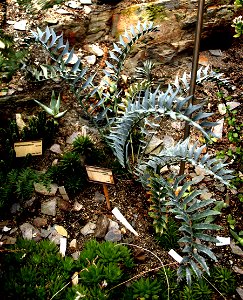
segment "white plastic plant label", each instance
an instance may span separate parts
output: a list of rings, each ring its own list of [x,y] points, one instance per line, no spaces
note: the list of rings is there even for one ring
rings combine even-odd
[[[60,240],[60,252],[63,257],[65,256],[65,254],[67,246],[67,238],[63,237],[61,237]]]
[[[181,263],[181,262],[183,259],[179,254],[172,249],[167,253],[172,257],[179,263]]]
[[[117,219],[118,220],[130,231],[135,235],[138,236],[138,234],[129,223],[121,213],[117,207],[115,207],[112,211],[113,214]]]
[[[230,245],[230,237],[222,237],[218,236],[216,237],[219,242],[215,244],[217,245],[215,246],[221,246]]]

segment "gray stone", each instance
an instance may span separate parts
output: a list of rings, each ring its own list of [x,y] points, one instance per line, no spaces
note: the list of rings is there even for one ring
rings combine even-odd
[[[38,217],[34,219],[33,222],[34,226],[39,227],[43,227],[47,225],[47,219],[45,218]]]
[[[85,56],[84,58],[88,64],[93,65],[95,64],[96,60],[96,56],[94,55],[88,55],[90,56]]]
[[[146,150],[145,153],[146,154],[152,153],[153,154],[157,154],[161,151],[162,147],[163,140],[161,140],[158,138],[154,136],[153,136],[151,140],[148,145]]]
[[[108,232],[105,236],[105,240],[108,241],[115,242],[120,241],[122,237],[121,232],[121,231],[117,229],[113,229],[109,231]]]
[[[69,245],[69,248],[76,249],[77,249],[77,240],[76,239],[72,239],[72,240]]]
[[[23,205],[25,207],[23,208],[31,207],[36,199],[37,198],[33,197],[29,200],[25,201]]]
[[[69,7],[74,9],[78,9],[81,8],[81,3],[77,3],[76,1],[68,1],[65,5]]]
[[[210,53],[214,56],[220,56],[218,57],[222,56],[222,51],[220,49],[216,49],[214,50],[209,50]]]
[[[56,230],[52,230],[49,236],[48,235],[49,240],[57,245],[61,244],[60,243],[60,238],[63,237],[63,236],[59,234]]]
[[[243,298],[243,289],[241,287],[237,287],[236,290],[239,295],[242,300]]]
[[[90,0],[79,0],[80,3],[84,5],[91,5],[92,3],[92,1]]]
[[[14,203],[11,207],[10,211],[12,214],[16,214],[19,210],[20,211],[21,208],[20,203]]]
[[[239,274],[243,275],[243,269],[236,266],[233,266],[234,273],[235,272]]]
[[[54,18],[47,18],[43,21],[50,25],[54,25],[58,24],[58,19]]]
[[[235,244],[234,241],[231,241],[230,246],[233,253],[240,256],[243,256],[243,252],[240,247]]]
[[[34,187],[36,192],[37,193],[47,196],[55,196],[56,192],[57,192],[58,186],[57,184],[49,184],[51,185],[47,187],[40,183],[34,183]]]
[[[214,126],[212,129],[212,131],[216,137],[216,138],[221,139],[222,139],[223,131],[224,122],[224,118],[221,119],[217,121],[218,125]]]
[[[69,201],[69,198],[66,191],[64,186],[59,186],[59,191],[63,199]]]
[[[85,236],[89,234],[95,233],[94,232],[94,228],[95,230],[96,226],[94,223],[90,222],[88,223],[81,229],[81,233]]]
[[[119,224],[116,222],[112,220],[109,220],[108,232],[109,231],[115,229],[119,229]]]
[[[200,195],[200,199],[203,200],[211,199],[213,195],[214,194],[210,193],[207,189],[204,189],[202,194]]]
[[[105,200],[105,196],[97,191],[95,193],[94,200],[99,203],[103,203]]]
[[[225,190],[225,185],[220,183],[219,183],[215,185],[215,189],[221,192],[224,192]]]
[[[33,225],[32,225],[28,223],[25,223],[21,225],[20,228],[23,238],[28,240],[32,240],[33,235],[34,231],[34,229]]]
[[[196,166],[195,169],[196,175],[199,176],[203,175],[204,177],[206,175],[206,171],[202,168],[198,166]]]
[[[85,14],[88,14],[86,15],[91,14],[89,13],[93,10],[88,6],[86,4],[83,8]]]
[[[74,260],[78,260],[78,259],[80,255],[80,251],[77,251],[71,254],[71,256],[72,256]]]
[[[104,238],[107,232],[108,227],[110,223],[110,221],[105,215],[101,215],[98,219],[96,224],[96,228],[94,232],[94,236],[97,238]]]
[[[7,245],[11,245],[15,244],[17,239],[14,237],[7,236],[3,236],[1,240],[0,246],[1,244],[2,243]]]
[[[104,55],[104,51],[97,45],[93,44],[89,45],[88,45],[84,48],[88,51],[97,56],[100,57]]]
[[[173,138],[173,137],[166,135],[165,134],[163,141],[164,148],[167,149],[173,146],[174,146],[175,142]]]
[[[57,8],[56,13],[63,15],[68,15],[72,14],[72,13],[66,10],[62,9],[58,9]]]
[[[200,176],[196,176],[192,178],[195,185],[196,184],[200,182],[204,179],[204,175],[198,175]]]
[[[59,144],[54,144],[50,147],[50,151],[54,152],[52,153],[61,154],[62,152]]]
[[[82,135],[82,133],[80,132],[74,132],[72,135],[67,138],[66,143],[68,144],[72,144],[76,138]]]
[[[63,199],[58,199],[57,202],[58,208],[63,211],[70,211],[71,207],[71,204],[67,201]]]
[[[81,204],[76,200],[74,204],[73,209],[75,211],[80,211],[83,207],[83,205]]]
[[[57,199],[55,198],[52,199],[41,204],[41,213],[48,215],[55,216],[56,214]]]
[[[52,231],[41,228],[40,231],[40,233],[41,237],[46,238],[50,235]]]

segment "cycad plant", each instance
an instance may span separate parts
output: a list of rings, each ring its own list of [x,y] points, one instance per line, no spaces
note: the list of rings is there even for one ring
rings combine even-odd
[[[184,255],[178,271],[179,278],[185,277],[190,284],[193,271],[199,278],[205,270],[209,275],[209,270],[206,257],[216,261],[215,256],[208,246],[206,242],[217,242],[211,231],[220,229],[220,227],[209,222],[207,217],[217,215],[217,211],[213,210],[214,200],[210,199],[202,201],[198,197],[202,192],[194,185],[194,181],[185,176],[172,175],[164,179],[160,174],[161,167],[172,165],[178,165],[182,160],[194,167],[201,167],[208,175],[228,186],[233,172],[227,169],[227,165],[216,158],[212,158],[208,153],[203,154],[207,145],[200,146],[196,143],[192,144],[190,140],[180,141],[174,146],[162,150],[155,154],[149,153],[148,147],[153,137],[159,137],[160,127],[164,119],[186,122],[208,140],[213,136],[212,127],[217,124],[208,120],[213,114],[204,110],[204,103],[190,104],[190,99],[187,95],[190,85],[190,76],[185,73],[181,78],[177,77],[175,81],[164,91],[159,86],[155,89],[149,85],[140,84],[140,90],[134,89],[133,95],[127,98],[121,115],[117,105],[122,102],[122,98],[125,94],[121,87],[121,72],[125,61],[134,43],[143,35],[159,30],[150,23],[139,24],[135,27],[131,26],[119,40],[118,44],[113,43],[114,49],[109,52],[111,62],[106,62],[105,74],[108,78],[102,88],[93,86],[93,77],[86,78],[87,69],[83,69],[79,58],[71,68],[69,64],[74,55],[74,50],[69,51],[69,42],[64,43],[62,34],[57,36],[53,30],[47,27],[45,31],[38,30],[32,33],[36,40],[48,51],[53,62],[53,66],[42,66],[42,71],[34,71],[37,79],[46,79],[63,78],[69,82],[81,105],[97,126],[100,120],[104,120],[109,132],[106,136],[110,147],[120,164],[138,178],[145,187],[151,189],[152,201],[155,207],[151,210],[155,212],[154,220],[163,228],[163,223],[168,215],[178,219],[181,236],[179,241],[183,245],[181,251]],[[227,80],[223,79],[222,74],[216,73],[207,67],[198,69],[197,76],[197,83],[202,85],[205,80],[218,81],[222,84],[228,84]],[[134,130],[142,133],[138,142],[136,154],[131,146],[133,142],[132,138]],[[144,64],[145,71],[139,73],[146,76],[147,82],[152,80],[149,76],[152,65]],[[87,97],[92,97],[98,93],[100,99],[93,105],[89,104],[87,110]],[[83,97],[83,90],[92,85],[91,91]]]
[[[181,236],[178,242],[182,244],[183,259],[178,270],[179,279],[186,276],[187,282],[191,284],[192,272],[201,277],[204,271],[209,272],[206,256],[216,261],[216,257],[206,244],[208,242],[217,242],[216,238],[212,235],[211,230],[220,230],[220,227],[205,220],[209,217],[220,213],[213,209],[214,199],[209,199],[202,201],[197,197],[203,192],[194,187],[186,197],[187,190],[195,183],[184,176],[172,176],[168,180],[160,176],[161,167],[179,164],[182,160],[194,166],[199,166],[209,175],[227,185],[232,177],[232,171],[227,169],[227,165],[215,158],[211,158],[208,153],[202,154],[207,145],[199,147],[197,143],[190,145],[190,139],[180,142],[167,149],[162,149],[158,154],[148,154],[147,150],[150,142],[154,136],[158,136],[159,130],[164,118],[188,122],[190,126],[200,131],[209,141],[213,135],[211,128],[217,124],[207,120],[213,113],[203,112],[203,103],[195,105],[189,103],[190,97],[185,96],[189,88],[188,76],[185,72],[181,79],[177,77],[173,85],[169,85],[166,91],[162,91],[159,87],[154,91],[147,89],[144,95],[139,95],[134,101],[129,101],[124,114],[116,118],[109,135],[107,137],[115,155],[122,166],[129,169],[142,183],[146,188],[150,187],[153,205],[152,210],[155,214],[154,219],[157,225],[164,227],[168,215],[173,216],[179,220]],[[143,135],[137,155],[137,164],[131,159],[129,149],[131,142],[130,137],[134,129],[138,130],[138,126]],[[223,74],[216,74],[207,67],[199,69],[196,82],[201,84],[206,80],[217,80],[227,85],[227,80],[221,78]]]

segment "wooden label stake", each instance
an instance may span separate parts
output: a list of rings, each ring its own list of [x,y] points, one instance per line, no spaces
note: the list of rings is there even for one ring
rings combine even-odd
[[[108,210],[111,210],[110,202],[109,198],[108,189],[106,184],[103,184],[104,195],[105,195],[107,206]]]
[[[86,166],[86,169],[89,180],[90,181],[101,183],[103,184],[103,188],[108,210],[111,210],[111,208],[108,190],[107,184],[115,184],[111,169],[102,168],[91,166]]]

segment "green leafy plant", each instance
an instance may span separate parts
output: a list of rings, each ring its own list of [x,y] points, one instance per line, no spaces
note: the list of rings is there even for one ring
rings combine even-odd
[[[0,30],[0,41],[1,45],[0,50],[0,82],[4,81],[9,82],[16,71],[21,67],[25,60],[27,56],[27,50],[23,49],[19,49],[17,52],[15,48],[14,47],[14,42],[12,37],[4,33],[3,30]]]
[[[3,207],[9,206],[15,201],[20,201],[22,202],[30,199],[34,192],[34,183],[42,183],[47,186],[50,182],[50,179],[44,174],[39,174],[34,170],[30,168],[23,169],[13,169],[6,174],[2,169],[0,175],[3,179],[0,185],[1,199],[0,204],[0,208],[5,208]]]
[[[230,231],[230,232],[232,236],[233,236],[237,243],[238,242],[242,247],[243,245],[243,231],[240,231],[238,235],[235,231],[234,232],[231,228]]]
[[[241,0],[235,0],[234,5],[238,8],[242,7],[243,5],[243,1]]]
[[[231,26],[235,28],[235,33],[237,33],[233,36],[236,38],[240,37],[243,33],[243,25],[242,16],[240,16],[236,17],[233,21],[233,24]]]
[[[50,107],[48,107],[37,100],[33,100],[44,109],[44,111],[54,118],[55,120],[60,118],[64,116],[66,114],[67,110],[60,112],[61,97],[60,94],[59,94],[57,99],[56,99],[54,90],[53,92],[52,90],[51,102],[50,103]]]
[[[221,293],[226,294],[231,294],[235,291],[236,285],[236,280],[233,274],[229,269],[220,267],[216,267],[212,269],[211,278],[213,278],[215,284]]]

